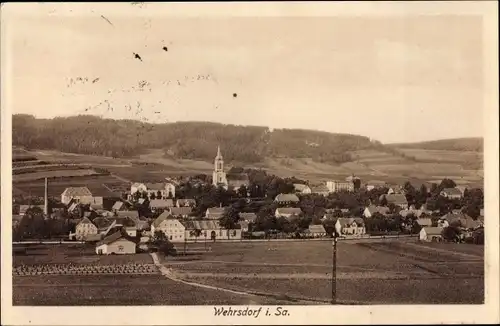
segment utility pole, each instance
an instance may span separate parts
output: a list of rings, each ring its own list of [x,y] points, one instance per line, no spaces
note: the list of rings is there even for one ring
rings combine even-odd
[[[337,299],[336,282],[336,274],[337,254],[337,237],[335,233],[334,234],[333,240],[332,247],[333,245],[332,260],[332,272],[331,287],[332,293],[331,302],[332,304],[336,304]]]

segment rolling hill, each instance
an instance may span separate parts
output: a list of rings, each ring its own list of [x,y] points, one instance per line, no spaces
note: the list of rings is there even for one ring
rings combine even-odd
[[[25,115],[14,115],[13,120],[13,136],[14,156],[27,157],[36,156],[38,160],[49,162],[88,164],[96,168],[103,168],[118,176],[132,180],[160,180],[167,176],[202,173],[210,174],[213,168],[213,160],[219,144],[222,150],[227,169],[233,166],[260,168],[283,177],[293,176],[313,182],[321,182],[326,179],[341,178],[354,174],[362,178],[363,182],[379,181],[399,183],[409,180],[416,184],[438,182],[446,177],[454,179],[459,184],[481,185],[483,181],[481,139],[461,139],[409,144],[395,144],[385,145],[363,136],[294,129],[271,129],[264,127],[238,126],[204,122],[181,122],[165,124],[148,124],[133,120],[119,120],[103,119],[92,116],[83,116],[45,120]],[[16,163],[31,165],[29,161]]]

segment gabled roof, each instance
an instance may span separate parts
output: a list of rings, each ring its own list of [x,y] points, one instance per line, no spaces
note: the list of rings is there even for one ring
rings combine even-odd
[[[313,193],[322,193],[329,192],[328,188],[324,185],[319,185],[312,187],[311,190]]]
[[[116,211],[116,215],[119,217],[124,218],[122,217],[138,218],[139,216],[139,214],[137,210],[132,210],[128,211]]]
[[[177,204],[180,206],[192,205],[192,206],[196,205],[196,203],[195,199],[177,199]]]
[[[143,183],[135,182],[130,186],[136,188],[137,188],[141,186],[145,186]]]
[[[384,195],[381,195],[386,197],[387,203],[392,203],[396,205],[407,204],[408,204],[406,197],[402,194],[388,194]]]
[[[359,226],[364,226],[364,224],[365,224],[363,219],[358,217],[351,217],[349,218],[338,218],[337,221],[342,227],[347,227],[351,226],[355,221],[359,228]]]
[[[151,200],[150,201],[150,207],[153,208],[162,208],[173,207],[174,205],[174,203],[172,199],[153,199]]]
[[[282,214],[291,215],[295,214],[298,215],[302,213],[302,210],[299,208],[286,207],[276,208],[276,214],[280,215]]]
[[[86,187],[67,187],[61,195],[62,196],[74,197],[79,196],[92,196],[92,194],[88,188]]]
[[[93,220],[94,225],[95,225],[100,229],[106,228],[110,226],[113,222],[113,220],[105,217],[98,217]]]
[[[425,227],[421,229],[428,235],[441,235],[443,230],[443,228],[441,227]]]
[[[310,190],[309,186],[304,184],[293,184],[293,185],[295,189],[295,191],[303,192],[304,191]]]
[[[19,213],[22,214],[26,213],[26,212],[29,208],[36,207],[41,208],[42,210],[44,209],[44,205],[20,205],[19,208]]]
[[[167,212],[165,211],[153,221],[152,226],[156,228],[157,227],[164,221],[168,219],[173,217]]]
[[[121,225],[125,227],[136,227],[137,225],[138,217],[137,219],[129,216],[125,216],[121,217],[120,216],[115,218],[114,217],[115,225]]]
[[[384,206],[379,206],[371,205],[366,208],[370,213],[372,215],[377,212],[383,215],[385,215],[389,213],[389,208]]]
[[[139,198],[138,201],[138,203],[142,205],[145,201],[147,199],[143,198]]]
[[[275,201],[278,202],[299,202],[299,198],[294,194],[280,194],[276,196]]]
[[[249,181],[247,180],[233,179],[229,179],[231,180],[227,180],[228,184],[228,186],[234,188],[238,188],[242,186],[243,185],[247,186],[249,185]]]
[[[159,190],[165,190],[165,183],[147,183],[144,185],[148,188],[146,189],[151,191],[154,190],[158,191]]]
[[[126,239],[128,241],[136,243],[133,241],[121,230],[119,230],[107,236],[96,244],[98,246],[100,246],[104,244],[110,244],[122,238]]]
[[[123,208],[124,207],[124,203],[120,201],[116,201],[112,207],[112,210],[119,210]]]
[[[242,220],[250,222],[255,222],[257,215],[254,213],[248,213],[240,212],[239,214],[239,218]]]
[[[249,222],[243,220],[239,220],[241,221],[238,221],[238,225],[239,224],[241,229],[248,229],[249,225]]]
[[[430,227],[432,226],[432,222],[431,218],[418,218],[416,221],[418,225],[423,226]]]
[[[309,225],[309,228],[308,228],[311,233],[326,233],[326,230],[325,230],[323,225],[319,224],[320,225]]]
[[[175,216],[186,216],[192,213],[193,210],[192,207],[187,206],[189,207],[181,206],[183,207],[171,207],[169,210],[170,213]]]
[[[188,230],[200,229],[201,230],[218,230],[222,228],[220,226],[217,220],[191,220],[189,221],[185,221],[181,222],[185,227]],[[207,237],[210,237],[210,234],[208,234]]]
[[[445,188],[441,191],[448,195],[460,195],[461,197],[462,193],[459,189],[455,188]]]
[[[207,209],[206,214],[212,214],[210,215],[219,214],[223,214],[225,211],[226,207],[212,207]]]

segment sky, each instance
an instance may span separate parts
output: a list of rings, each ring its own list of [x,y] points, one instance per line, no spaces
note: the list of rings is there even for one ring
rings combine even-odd
[[[45,7],[29,14],[20,15],[10,21],[5,33],[10,103],[13,113],[31,114],[42,118],[91,114],[114,118],[130,118],[153,123],[183,121],[210,121],[230,124],[267,126],[271,128],[297,128],[363,135],[387,143],[412,142],[448,138],[483,137],[483,65],[482,22],[479,16],[435,16],[397,15],[385,16],[325,15],[321,17],[267,15],[242,17],[198,15],[184,16],[162,15],[153,9],[136,8],[137,14],[133,15],[110,11],[104,14],[95,9],[77,15]]]

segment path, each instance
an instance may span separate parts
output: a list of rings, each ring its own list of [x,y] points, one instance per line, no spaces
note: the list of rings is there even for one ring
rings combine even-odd
[[[268,300],[270,299],[273,300],[275,299],[272,294],[267,295],[263,293],[252,292],[238,291],[220,287],[208,285],[204,284],[180,279],[172,270],[167,268],[160,263],[158,257],[156,253],[151,253],[152,258],[154,263],[159,269],[162,275],[171,280],[180,283],[210,290],[221,291],[253,298],[257,300],[261,299]],[[320,301],[310,300],[302,300],[304,299],[293,300],[293,299],[288,302],[285,302],[289,300],[279,300],[283,303],[289,303],[293,302],[304,303],[312,303],[319,304],[324,303]]]

